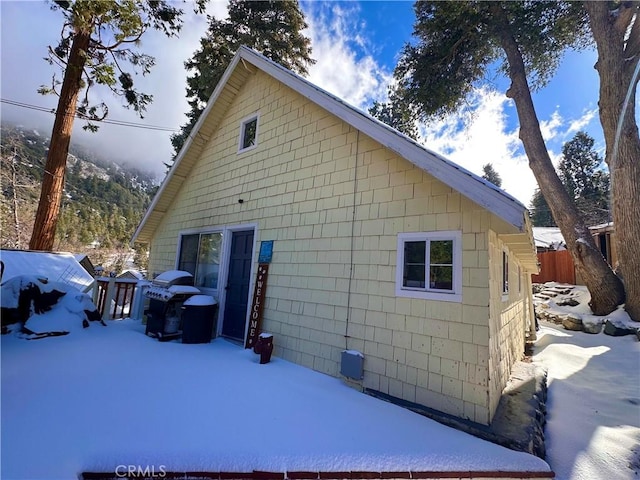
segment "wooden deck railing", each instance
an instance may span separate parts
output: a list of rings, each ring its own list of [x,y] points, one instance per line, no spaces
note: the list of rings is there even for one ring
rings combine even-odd
[[[94,302],[102,318],[106,320],[109,319],[124,318],[130,315],[134,301],[136,288],[138,284],[138,280],[130,279],[122,279],[106,277],[97,277],[94,292]]]

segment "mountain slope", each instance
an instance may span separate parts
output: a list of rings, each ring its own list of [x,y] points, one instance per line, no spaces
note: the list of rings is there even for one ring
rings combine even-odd
[[[133,168],[121,166],[107,160],[98,159],[95,154],[85,148],[72,145],[68,158],[64,198],[56,235],[55,251],[86,252],[91,249],[91,257],[94,262],[101,263],[117,254],[128,252],[128,243],[157,187],[151,176]],[[0,226],[3,232],[0,238],[0,246],[7,248],[27,248],[33,226],[40,190],[49,139],[34,130],[3,124],[1,128],[0,201]]]

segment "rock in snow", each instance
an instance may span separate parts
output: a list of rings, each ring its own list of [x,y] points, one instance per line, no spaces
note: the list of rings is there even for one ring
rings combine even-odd
[[[631,335],[636,334],[637,329],[630,328],[607,319],[605,323],[604,332],[605,334],[613,336],[620,336]]]

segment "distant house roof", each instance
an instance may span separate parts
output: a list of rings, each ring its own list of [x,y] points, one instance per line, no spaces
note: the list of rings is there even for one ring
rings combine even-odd
[[[0,249],[0,259],[4,265],[4,270],[2,278],[3,282],[13,277],[21,275],[31,275],[51,281],[55,281],[71,285],[84,293],[93,287],[94,278],[78,261],[72,253],[61,253],[15,250]]]
[[[253,50],[243,46],[238,51],[213,92],[207,105],[197,122],[133,236],[132,241],[149,241],[164,215],[171,207],[173,200],[192,168],[198,160],[202,151],[220,124],[227,110],[248,78],[259,69],[370,137],[494,214],[525,234],[531,233],[526,207],[513,197],[491,183],[424,147],[408,137],[306,80]]]
[[[116,277],[119,278],[126,278],[130,279],[143,280],[145,277],[143,273],[137,270],[130,269],[124,271]]]
[[[613,232],[614,230],[614,226],[613,222],[607,222],[609,223],[605,223],[596,225],[589,227],[590,232],[591,231],[592,235],[607,232]]]
[[[561,247],[566,246],[563,236],[558,227],[533,227],[533,234],[536,248],[545,248],[555,250],[557,250]]]

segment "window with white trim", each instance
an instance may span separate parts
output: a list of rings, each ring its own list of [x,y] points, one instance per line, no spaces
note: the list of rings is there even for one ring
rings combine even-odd
[[[461,231],[443,231],[438,232],[404,233],[398,234],[397,266],[396,271],[396,296],[449,301],[461,301],[462,288],[461,243]]]
[[[522,291],[522,274],[520,265],[518,265],[518,293],[521,293]]]
[[[503,251],[502,254],[502,291],[503,295],[507,295],[509,292],[509,257],[507,252]]]
[[[219,276],[222,241],[223,236],[221,232],[213,232],[209,233],[201,233],[182,235],[180,241],[180,249],[178,259],[178,269],[190,272],[194,277],[194,286],[204,288],[217,289]]]
[[[238,153],[255,148],[257,146],[258,132],[258,114],[253,115],[241,121]]]

